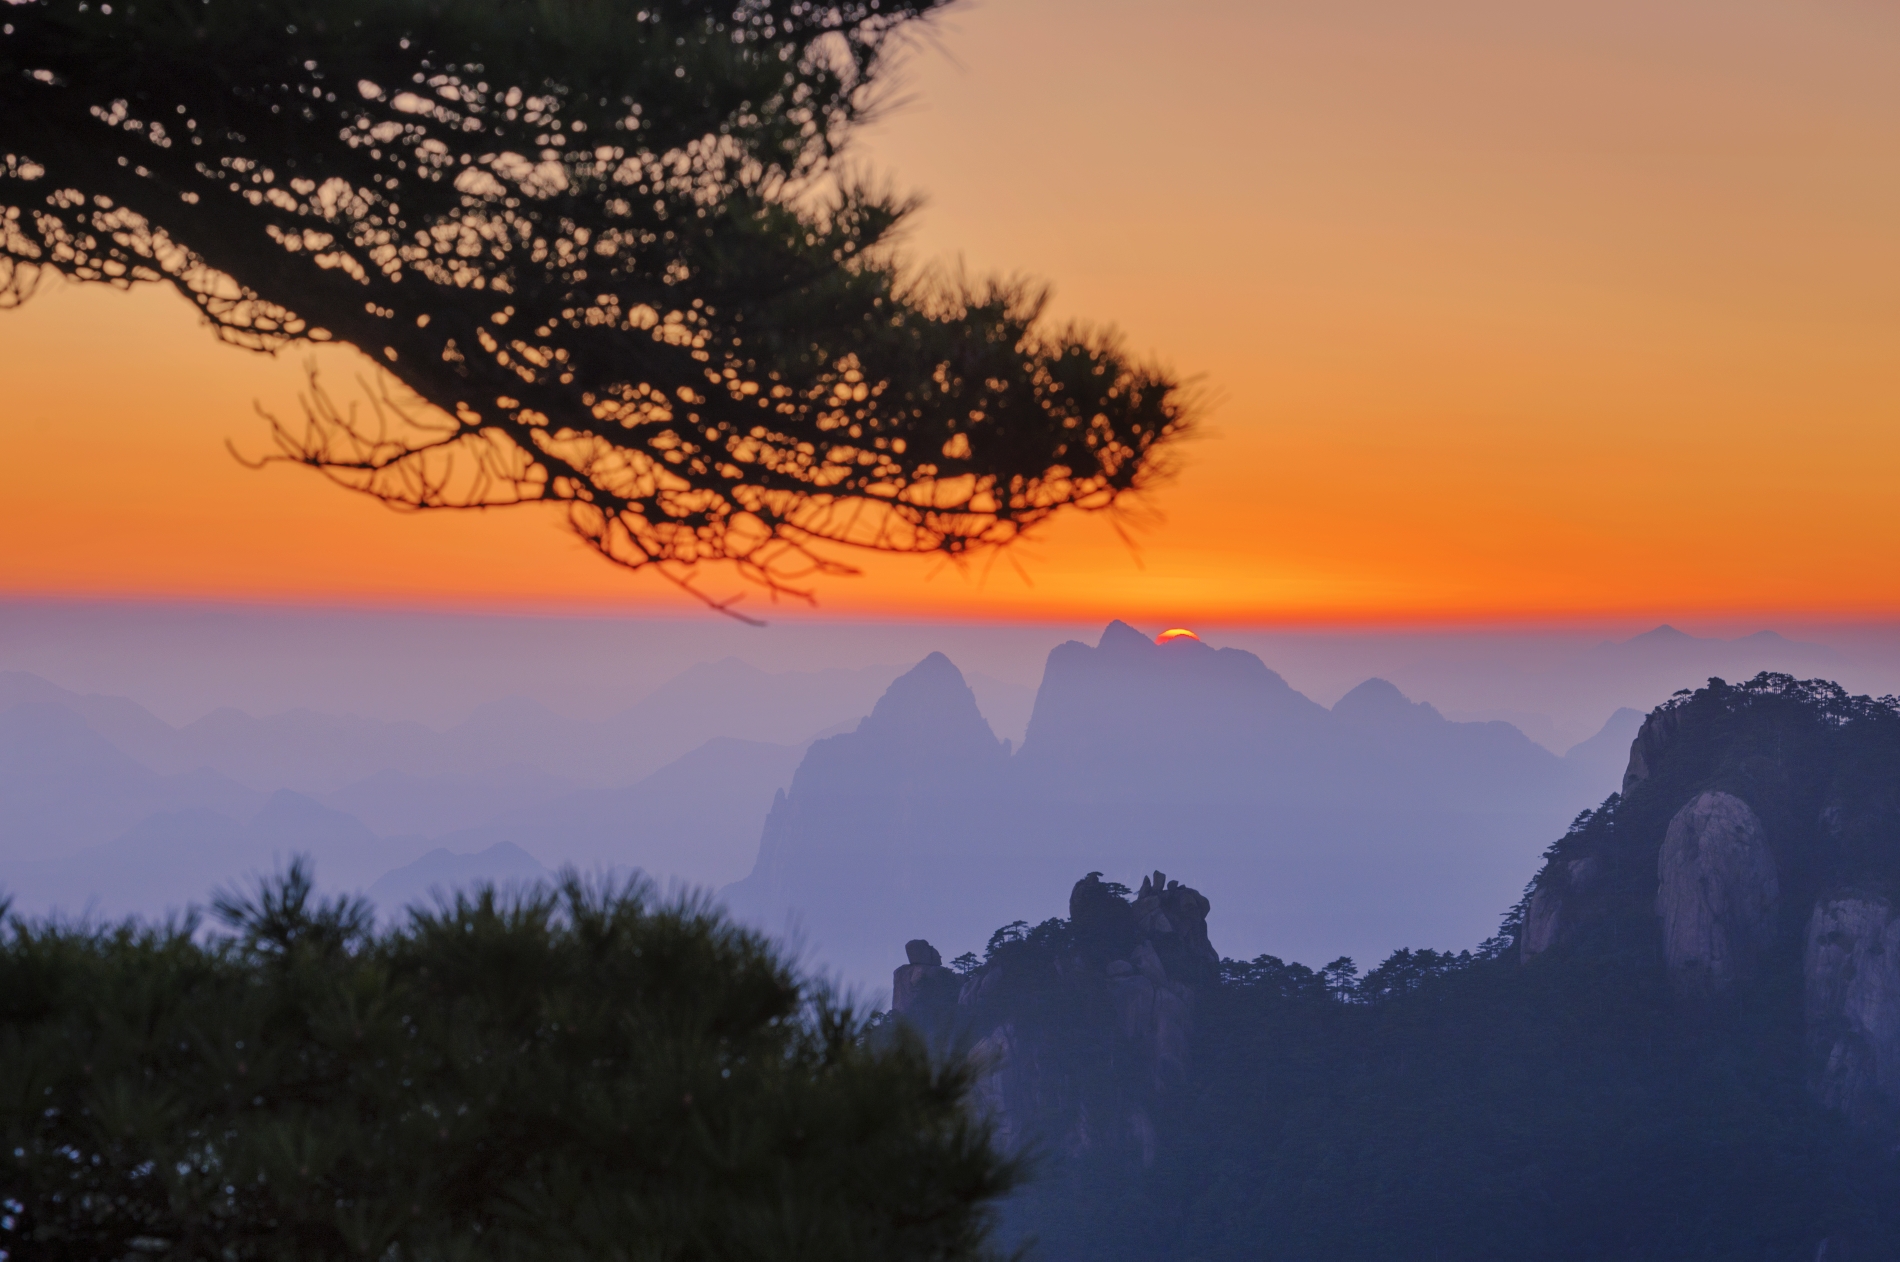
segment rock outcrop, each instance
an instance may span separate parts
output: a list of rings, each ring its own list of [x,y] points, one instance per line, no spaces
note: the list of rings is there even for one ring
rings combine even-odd
[[[1816,904],[1808,925],[1804,963],[1805,1016],[1811,1061],[1810,1086],[1822,1103],[1864,1126],[1893,1122],[1900,1107],[1900,918],[1885,897],[1845,896],[1825,899]]]
[[[1649,779],[1656,767],[1660,765],[1680,728],[1680,710],[1659,707],[1646,718],[1631,745],[1629,759],[1623,779],[1621,792],[1625,797],[1638,785]]]
[[[1122,960],[1110,960],[1107,966],[1121,1037],[1133,1047],[1154,1091],[1163,1092],[1186,1078],[1193,1013],[1194,985],[1217,977],[1219,958],[1208,939],[1205,919],[1212,906],[1204,896],[1157,871],[1145,879],[1131,910],[1140,939]],[[1079,886],[1098,880],[1091,874]]]
[[[1131,909],[1137,930],[1154,950],[1168,953],[1165,962],[1178,980],[1196,982],[1210,980],[1218,970],[1220,956],[1210,943],[1205,922],[1212,903],[1197,891],[1169,879],[1158,870],[1144,880]],[[1087,885],[1093,876],[1084,878],[1078,885]]]
[[[1527,907],[1519,938],[1521,957],[1527,960],[1557,945],[1566,931],[1574,926],[1577,901],[1589,893],[1602,867],[1602,861],[1594,855],[1551,864],[1535,884]]]
[[[1775,860],[1760,820],[1745,801],[1727,792],[1705,791],[1681,808],[1669,822],[1659,855],[1656,911],[1661,920],[1663,953],[1669,974],[1680,995],[1699,997],[1713,996],[1753,973],[1773,939],[1781,890]]]
[[[1197,988],[1218,979],[1219,957],[1208,937],[1209,899],[1156,870],[1133,896],[1090,872],[1071,891],[1069,920],[1050,922],[1021,937],[998,944],[988,961],[961,978],[943,967],[930,944],[913,940],[893,978],[893,1011],[934,1045],[953,1047],[977,1069],[973,1097],[996,1129],[997,1142],[1011,1152],[1033,1142],[1051,1143],[1070,1155],[1104,1145],[1130,1147],[1145,1165],[1154,1160],[1153,1110],[1188,1076]],[[1077,1031],[1092,1046],[1084,1062],[1124,1066],[1113,1084],[1089,1083],[1074,1075]]]
[[[1800,970],[1802,1017],[1781,1026],[1805,1041],[1807,1085],[1818,1102],[1891,1140],[1900,1139],[1900,817],[1900,701],[1851,696],[1833,683],[1765,674],[1739,685],[1712,678],[1706,688],[1679,695],[1647,716],[1631,747],[1623,792],[1581,815],[1550,851],[1531,889],[1516,936],[1524,962],[1557,948],[1621,954],[1650,934],[1681,1004],[1691,1009],[1718,995],[1750,988],[1740,1006],[1783,1005],[1793,996],[1784,982]],[[1799,1043],[1783,1049],[1794,1063]]]
[[[953,1003],[962,981],[955,972],[942,966],[941,955],[927,940],[915,939],[906,944],[907,964],[894,970],[892,986],[892,1011],[902,1013],[941,1007],[947,1002]]]
[[[1557,943],[1562,922],[1562,894],[1551,882],[1539,881],[1533,889],[1526,910],[1519,937],[1519,947],[1522,958],[1527,960],[1548,950]]]

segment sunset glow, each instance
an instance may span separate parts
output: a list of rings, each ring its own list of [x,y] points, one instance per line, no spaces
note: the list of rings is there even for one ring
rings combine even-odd
[[[1048,0],[957,9],[912,60],[904,97],[857,158],[928,201],[905,241],[915,257],[1049,279],[1057,318],[1105,322],[1197,384],[1208,404],[1204,433],[1179,451],[1179,474],[1118,520],[1077,514],[968,565],[840,553],[865,573],[815,584],[824,616],[1374,623],[1722,616],[1884,617],[1900,613],[1900,526],[1891,481],[1900,457],[1900,379],[1893,373],[1900,214],[1900,98],[1890,90],[1900,12],[1889,7],[1527,6],[1463,0],[1425,12],[1394,0],[1347,8],[1200,3],[1168,12]],[[8,471],[0,508],[0,594],[680,613],[699,607],[670,584],[604,565],[542,508],[401,517],[296,468],[245,469],[225,448],[255,455],[268,440],[256,406],[293,419],[310,363],[340,399],[367,400],[380,370],[345,348],[264,357],[220,344],[176,295],[51,283],[18,311],[0,311]],[[718,597],[747,590],[735,575],[710,570],[695,582]],[[1155,158],[1131,181],[1130,151]],[[764,593],[740,608],[773,615]]]

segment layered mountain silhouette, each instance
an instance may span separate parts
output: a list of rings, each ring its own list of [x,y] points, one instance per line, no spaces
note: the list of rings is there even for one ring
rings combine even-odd
[[[19,909],[156,913],[204,899],[211,888],[308,852],[324,885],[406,898],[434,885],[578,865],[584,870],[643,870],[661,881],[727,887],[729,903],[759,925],[800,933],[818,960],[856,978],[880,974],[892,943],[923,929],[936,941],[977,947],[991,926],[1029,912],[1013,892],[1096,868],[1114,877],[1165,861],[1251,893],[1221,900],[1224,942],[1307,957],[1480,937],[1540,839],[1613,787],[1639,716],[1627,711],[1563,759],[1501,722],[1457,723],[1374,678],[1327,708],[1298,693],[1254,655],[1183,639],[1160,647],[1118,622],[1093,645],[1071,641],[1052,650],[1019,749],[1000,739],[986,716],[1023,723],[1022,702],[994,680],[971,681],[939,653],[907,672],[881,667],[774,675],[732,660],[698,666],[607,723],[574,722],[528,702],[501,700],[451,730],[299,711],[260,718],[225,710],[177,728],[121,698],[76,695],[30,675],[0,673],[0,881]]]
[[[1719,663],[1735,667],[1771,656],[1799,668],[1818,670],[1837,668],[1846,660],[1838,652],[1823,645],[1793,640],[1768,629],[1732,639],[1696,636],[1664,623],[1653,629],[1622,641],[1605,641],[1593,651],[1599,659],[1624,664],[1638,664],[1642,666]]]
[[[519,796],[492,809],[531,806],[575,788],[616,788],[632,783],[715,738],[728,737],[778,744],[800,744],[826,729],[861,718],[903,668],[886,666],[776,673],[730,658],[691,667],[627,709],[600,720],[577,720],[522,698],[502,697],[447,729],[304,709],[259,716],[224,707],[175,728],[127,699],[76,694],[25,672],[0,672],[0,713],[28,704],[59,710],[126,758],[163,777],[207,769],[262,793],[287,787],[322,799],[377,798],[362,782],[400,776],[412,782],[481,780],[492,787],[498,776]],[[444,831],[471,821],[412,820],[426,832]]]
[[[433,860],[432,876],[380,885],[384,900],[446,880],[516,879],[524,852],[539,871],[571,862],[586,871],[642,869],[660,882],[716,887],[745,874],[756,856],[760,822],[816,732],[862,714],[900,670],[884,667],[772,674],[732,659],[693,668],[621,714],[601,723],[570,720],[530,703],[501,700],[449,730],[302,710],[259,718],[227,709],[175,728],[127,699],[76,694],[30,674],[0,671],[0,894],[22,911],[160,914],[205,901],[213,887],[309,854],[326,888],[361,890],[439,850],[453,861]],[[724,730],[786,738],[783,743],[721,734]]]
[[[586,870],[629,867],[701,887],[716,888],[749,872],[758,851],[760,823],[804,756],[805,746],[716,737],[633,784],[621,788],[580,790],[533,807],[502,812],[485,823],[441,836],[443,846],[470,853],[505,843]]]
[[[1543,840],[1613,788],[1640,714],[1624,710],[1572,759],[1553,755],[1504,722],[1454,723],[1380,679],[1366,681],[1328,710],[1300,694],[1252,654],[1181,638],[1160,646],[1118,621],[1093,646],[1070,641],[1052,650],[1022,748],[1012,752],[988,729],[955,665],[936,653],[896,681],[857,730],[815,742],[765,822],[756,868],[723,893],[732,911],[772,931],[790,930],[814,956],[855,979],[875,978],[895,943],[923,932],[933,941],[979,948],[989,928],[1029,912],[1019,891],[1089,870],[1128,876],[1156,862],[1209,874],[1209,887],[1249,891],[1222,901],[1221,937],[1236,953],[1270,951],[1300,959],[1349,953],[1378,959],[1398,945],[1474,941],[1487,934]]]
[[[984,880],[985,866],[1014,880],[1024,854],[1009,855],[1009,843],[1021,843],[1018,830],[1000,833],[974,812],[996,804],[1006,792],[1010,762],[1007,749],[993,734],[957,668],[942,653],[933,653],[892,685],[856,730],[813,742],[796,771],[790,789],[777,795],[766,818],[753,871],[722,893],[730,909],[768,929],[800,938],[809,920],[817,957],[852,974],[861,951],[901,930],[905,916],[924,905],[951,905]]]
[[[30,900],[24,911],[50,905],[70,914],[86,913],[113,919],[128,914],[179,910],[190,904],[204,905],[214,886],[229,886],[280,869],[296,854],[314,857],[322,883],[334,889],[362,889],[394,866],[408,862],[425,846],[420,838],[383,838],[369,831],[361,822],[293,791],[281,790],[268,796],[256,812],[237,817],[201,806],[151,814],[111,841],[70,854],[53,853],[16,862],[9,872],[11,890]]]
[[[454,853],[446,847],[438,847],[409,864],[386,873],[367,890],[368,897],[387,913],[409,907],[431,908],[452,900],[455,893],[487,882],[505,890],[551,879],[554,875],[526,851],[505,841],[473,854]]]
[[[246,815],[262,806],[263,794],[209,770],[166,775],[151,770],[93,728],[84,715],[53,700],[31,700],[0,709],[0,859],[15,863],[108,842],[151,814],[194,808]]]

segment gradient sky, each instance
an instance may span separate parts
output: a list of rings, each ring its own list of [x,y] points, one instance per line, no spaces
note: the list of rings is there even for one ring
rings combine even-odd
[[[903,103],[868,135],[859,160],[929,198],[909,237],[915,256],[1051,280],[1058,314],[1106,322],[1201,385],[1216,404],[1177,481],[1154,496],[1138,561],[1101,520],[1060,522],[1016,556],[987,573],[884,559],[821,590],[825,615],[1276,621],[1511,620],[1624,614],[1866,616],[1900,613],[1900,231],[1900,9],[1866,0],[1518,4],[1484,0],[1141,4],[1110,0],[990,0],[956,9],[910,60]],[[668,587],[607,568],[536,511],[404,519],[296,470],[245,471],[223,449],[264,445],[254,403],[294,416],[305,355],[268,359],[216,344],[181,299],[57,286],[0,320],[0,433],[8,452],[0,513],[0,593],[658,611],[679,606]],[[338,392],[358,395],[368,362],[332,349],[315,359]]]

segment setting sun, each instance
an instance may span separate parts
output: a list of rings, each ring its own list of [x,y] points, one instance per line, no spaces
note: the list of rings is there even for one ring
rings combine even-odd
[[[1160,633],[1155,640],[1155,644],[1165,644],[1178,639],[1186,639],[1199,641],[1200,637],[1194,631],[1184,628],[1171,628]]]

